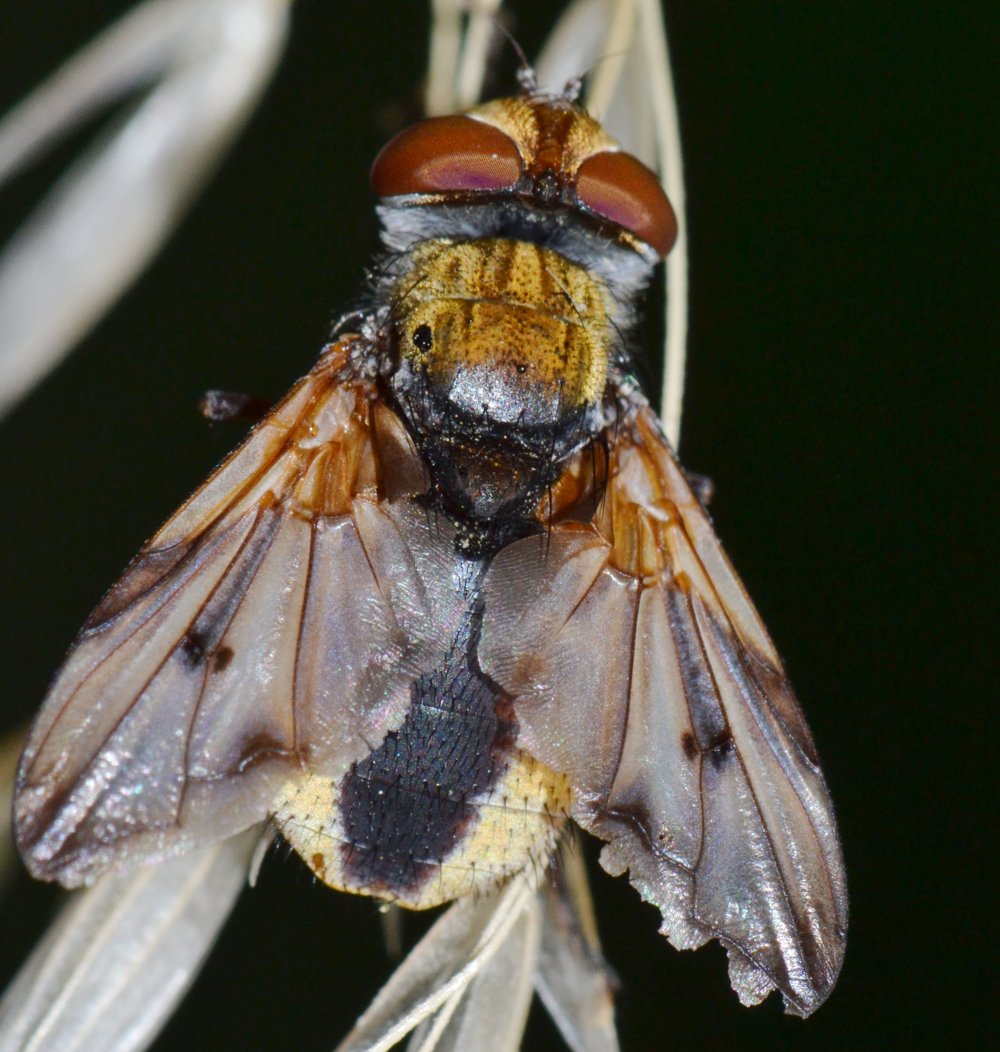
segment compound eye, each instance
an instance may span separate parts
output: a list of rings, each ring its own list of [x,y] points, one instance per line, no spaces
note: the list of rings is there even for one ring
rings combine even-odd
[[[678,228],[675,214],[655,174],[636,158],[626,153],[606,151],[590,156],[579,166],[576,182],[577,198],[590,210],[622,227],[655,249],[662,257],[667,255],[675,242]]]
[[[515,143],[505,134],[492,126],[465,116],[458,115],[426,119],[396,135],[380,152],[371,168],[371,183],[379,197],[454,191],[497,191],[511,188],[520,178],[522,171],[521,155]]]

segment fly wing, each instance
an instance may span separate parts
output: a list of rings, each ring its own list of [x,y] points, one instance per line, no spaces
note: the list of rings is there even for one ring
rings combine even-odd
[[[428,578],[445,540],[409,498],[426,485],[415,453],[397,417],[372,402],[368,383],[351,378],[349,339],[336,344],[146,546],[87,621],[32,728],[19,772],[15,808],[18,844],[33,874],[75,887],[109,867],[169,855],[237,832],[268,817],[280,786],[304,768],[337,777],[402,722],[409,705],[409,681],[436,661],[441,644],[432,634]]]
[[[484,583],[485,610],[479,654],[482,669],[514,697],[521,747],[570,778],[574,793],[573,817],[585,829],[606,841],[601,864],[614,875],[628,870],[633,885],[662,912],[664,933],[677,948],[694,948],[715,937],[729,949],[731,982],[743,1003],[757,1003],[774,988],[783,992],[787,1010],[807,1016],[827,997],[840,970],[846,930],[846,886],[832,808],[812,740],[772,644],[647,406],[635,406],[630,424],[621,427],[611,454],[606,495],[592,523],[555,524],[547,538],[518,541],[498,554]]]

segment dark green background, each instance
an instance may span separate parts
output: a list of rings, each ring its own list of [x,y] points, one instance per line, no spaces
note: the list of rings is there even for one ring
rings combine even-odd
[[[997,145],[978,120],[994,90],[985,83],[986,4],[689,2],[669,4],[690,198],[693,317],[683,450],[686,465],[715,479],[717,526],[786,659],[820,746],[841,821],[852,897],[851,931],[841,984],[809,1022],[783,1017],[776,1002],[746,1011],[729,991],[721,949],[677,954],[656,933],[656,916],[622,881],[593,877],[608,957],[621,974],[619,1017],[623,1049],[638,1049],[966,1047],[989,1030],[987,924],[995,925],[995,889],[985,883],[985,842],[992,837],[994,743],[987,720],[997,693],[985,670],[996,643],[987,585],[996,564],[985,508],[997,485],[985,412],[997,345],[988,325],[986,166]],[[0,429],[3,507],[0,579],[3,724],[28,719],[80,622],[141,543],[239,437],[238,429],[209,429],[193,410],[202,389],[223,386],[275,398],[309,367],[333,316],[355,294],[376,239],[366,168],[422,73],[427,19],[422,3],[300,2],[288,56],[259,115],[159,260],[90,338]],[[206,970],[156,1048],[331,1049],[387,975],[373,904],[316,887],[298,862],[279,851],[267,860],[258,888],[244,895]],[[49,2],[8,8],[0,17],[0,101],[5,107],[126,4]],[[42,928],[55,896],[22,877],[0,906],[0,980],[12,972]],[[0,197],[2,235],[66,158],[65,152]],[[531,54],[557,4],[523,2],[515,31]],[[560,1047],[538,1012],[525,1047]]]

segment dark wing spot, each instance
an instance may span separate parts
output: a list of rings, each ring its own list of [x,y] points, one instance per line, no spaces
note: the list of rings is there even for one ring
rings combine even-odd
[[[681,747],[686,758],[690,761],[694,761],[699,752],[697,744],[694,735],[689,731],[685,731],[681,737]]]
[[[231,647],[223,645],[216,650],[213,656],[212,667],[212,672],[222,672],[228,667],[234,655],[234,653]]]
[[[731,733],[727,727],[720,731],[710,743],[706,751],[712,763],[717,769],[722,767],[731,757],[734,751],[733,741]]]
[[[194,629],[190,629],[182,639],[180,649],[186,664],[192,668],[197,668],[204,662],[206,655],[206,646],[207,642],[205,634]]]
[[[238,753],[240,760],[230,773],[241,773],[267,761],[278,758],[287,759],[293,757],[293,748],[275,738],[265,731],[258,731],[248,735],[241,743]]]
[[[625,824],[633,830],[649,848],[653,848],[658,837],[654,832],[656,825],[648,808],[643,802],[634,799],[617,803],[614,807],[606,812],[608,816]]]

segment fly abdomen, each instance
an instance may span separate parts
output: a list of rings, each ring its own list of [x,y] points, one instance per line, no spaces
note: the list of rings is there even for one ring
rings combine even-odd
[[[418,679],[411,687],[412,707],[403,727],[387,736],[380,748],[352,768],[341,787],[340,802],[345,841],[341,850],[345,874],[349,880],[394,897],[405,898],[419,888],[462,839],[475,815],[475,802],[494,786],[510,752],[514,725],[497,717],[498,692],[471,668],[469,651],[470,617],[453,643],[442,667]]]
[[[410,709],[403,724],[338,780],[312,775],[294,789],[275,817],[284,836],[323,881],[337,888],[376,896],[413,908],[431,907],[476,890],[487,891],[513,874],[533,865],[539,872],[549,856],[570,802],[567,780],[516,747],[517,722],[509,698],[479,670],[476,652],[482,609],[478,590],[488,560],[457,557],[453,586],[465,604],[465,614],[439,666],[412,681]]]

